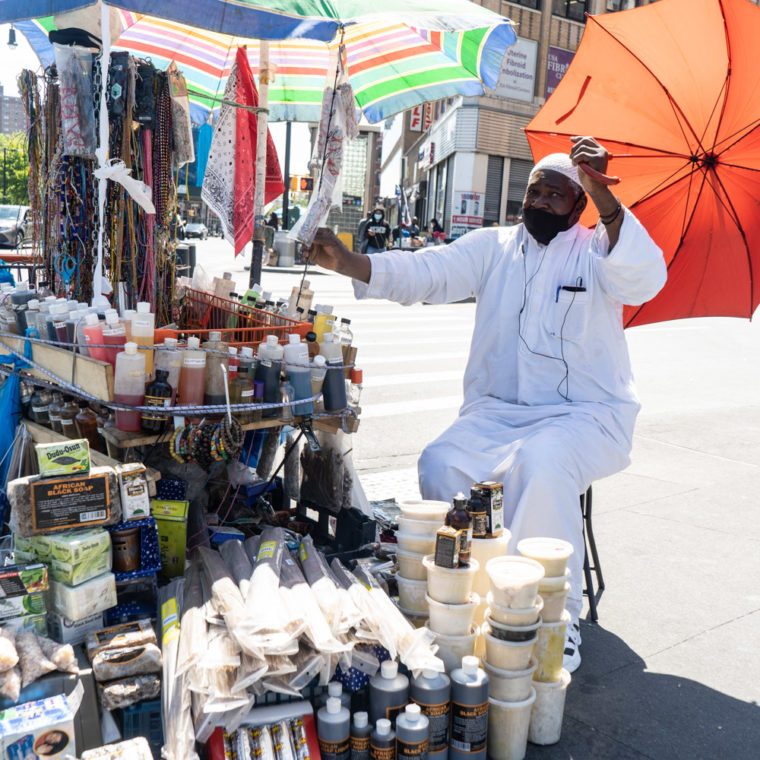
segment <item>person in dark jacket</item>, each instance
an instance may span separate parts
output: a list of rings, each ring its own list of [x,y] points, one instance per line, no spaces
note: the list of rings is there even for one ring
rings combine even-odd
[[[380,252],[386,250],[391,239],[391,229],[389,225],[385,220],[384,210],[378,207],[373,211],[372,216],[365,228],[364,233],[364,237],[367,241],[367,246],[366,253],[369,254]]]

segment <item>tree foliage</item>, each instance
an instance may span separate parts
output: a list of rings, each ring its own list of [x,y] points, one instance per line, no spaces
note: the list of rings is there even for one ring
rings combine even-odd
[[[6,204],[29,205],[28,188],[29,165],[26,144],[26,137],[22,131],[12,134],[0,134],[0,202]]]

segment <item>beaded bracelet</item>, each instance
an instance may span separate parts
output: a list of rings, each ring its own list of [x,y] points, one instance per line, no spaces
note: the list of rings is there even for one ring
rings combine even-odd
[[[171,457],[182,464],[182,461],[178,454],[177,448],[177,440],[183,428],[176,428],[173,432],[169,442],[169,449]]]
[[[600,215],[600,218],[603,224],[609,225],[615,222],[620,214],[622,210],[622,201],[618,200],[616,209],[613,213],[605,216]]]

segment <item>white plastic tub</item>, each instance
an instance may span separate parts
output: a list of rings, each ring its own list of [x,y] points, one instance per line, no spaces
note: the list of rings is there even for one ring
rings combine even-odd
[[[521,609],[506,607],[501,607],[494,602],[493,594],[489,592],[486,597],[486,601],[489,606],[493,620],[504,625],[513,625],[517,626],[534,624],[538,620],[543,608],[543,600],[541,596],[537,596],[534,605],[525,609]]]
[[[570,622],[570,614],[564,611],[559,622],[551,623],[542,623],[537,632],[538,637],[535,652],[538,665],[533,680],[545,682],[556,682],[560,680],[563,661],[566,632],[567,626]]]
[[[535,744],[542,745],[554,744],[560,741],[567,688],[571,681],[571,677],[567,670],[562,668],[559,681],[547,683],[536,681],[532,684],[536,693],[536,698],[532,707],[528,737],[529,741]]]
[[[448,604],[465,604],[469,599],[471,593],[474,578],[479,568],[477,560],[471,559],[468,566],[455,568],[446,568],[435,565],[434,555],[428,555],[422,561],[427,570],[427,583],[429,596],[436,601]]]
[[[427,584],[425,580],[419,580],[409,579],[397,574],[396,577],[398,585],[399,595],[399,606],[409,611],[424,614],[427,610],[427,604],[425,600]]]
[[[443,501],[425,500],[406,500],[399,502],[399,507],[404,518],[419,521],[427,521],[437,523],[436,529],[443,525],[447,512],[451,509],[451,505]]]
[[[540,619],[531,624],[523,626],[517,626],[502,624],[492,619],[490,612],[487,612],[484,618],[485,622],[489,625],[492,635],[499,639],[513,641],[525,641],[535,636],[541,623]]]
[[[484,659],[482,664],[489,677],[489,696],[501,701],[518,702],[529,698],[533,684],[532,678],[537,666],[536,659],[532,657],[527,668],[520,670],[505,670],[494,667]]]
[[[564,574],[552,577],[550,576],[544,576],[539,583],[539,594],[541,594],[545,591],[555,591],[563,589],[566,582],[569,582],[570,578],[570,569],[566,569]]]
[[[486,568],[490,581],[490,587],[494,603],[499,606],[521,609],[530,608],[535,604],[539,582],[544,576],[544,568],[540,563],[528,558],[511,556],[495,558],[489,561]]]
[[[467,635],[471,630],[475,612],[480,602],[479,596],[473,593],[465,604],[449,604],[441,603],[426,595],[429,614],[429,628],[436,633],[451,636],[460,636]]]
[[[529,639],[517,642],[499,639],[493,635],[488,624],[484,623],[482,630],[485,646],[486,659],[492,666],[504,670],[524,670],[529,665],[537,639],[535,635]]]
[[[544,606],[542,614],[543,623],[548,623],[559,622],[563,611],[564,611],[566,599],[571,587],[567,582],[562,590],[543,592],[542,597],[544,601]]]
[[[563,575],[566,569],[568,559],[574,550],[572,544],[561,539],[546,537],[533,537],[523,539],[517,543],[517,551],[524,557],[532,559],[540,563],[544,567],[546,576],[553,577]]]
[[[396,553],[399,570],[399,575],[407,579],[425,581],[427,580],[427,571],[422,562],[425,555],[404,551],[399,548]]]
[[[505,702],[489,697],[488,736],[488,746],[487,755],[494,760],[523,760],[526,754],[529,727],[532,707],[536,698],[535,690],[531,688],[531,693],[528,698],[520,702]]]
[[[402,533],[408,537],[417,536],[417,537],[435,540],[435,535],[437,531],[441,526],[434,522],[430,521],[408,519],[400,516],[397,520],[398,528],[397,532]]]
[[[425,536],[421,536],[400,531],[396,533],[396,537],[399,549],[406,552],[418,554],[422,556],[435,552],[435,537]]]
[[[511,536],[510,532],[504,528],[503,534],[495,538],[473,538],[471,544],[471,556],[478,561],[480,568],[474,580],[473,590],[484,599],[490,587],[489,577],[486,570],[487,565],[490,560],[497,557],[506,556]]]
[[[433,632],[435,639],[434,643],[438,646],[437,656],[443,661],[446,673],[449,674],[453,670],[461,667],[462,657],[466,656],[473,655],[477,638],[479,634],[479,629],[474,627],[469,634],[462,636],[448,636]]]

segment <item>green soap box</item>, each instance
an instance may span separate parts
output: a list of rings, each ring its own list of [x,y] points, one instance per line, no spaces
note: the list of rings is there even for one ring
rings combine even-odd
[[[109,532],[101,528],[88,528],[71,530],[59,533],[35,537],[31,539],[33,550],[41,561],[48,562],[55,560],[61,563],[77,565],[103,554],[110,554],[111,541]]]
[[[22,616],[45,614],[46,610],[45,599],[43,593],[36,593],[22,596],[7,597],[0,599],[0,620]]]
[[[46,444],[36,444],[35,448],[41,477],[50,477],[63,475],[88,473],[90,469],[90,457],[89,444],[86,439],[73,439],[69,441]]]

